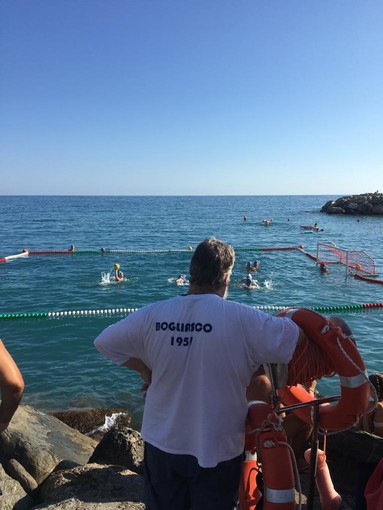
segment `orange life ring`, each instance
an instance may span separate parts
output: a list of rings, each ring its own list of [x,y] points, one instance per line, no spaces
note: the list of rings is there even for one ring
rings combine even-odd
[[[253,509],[259,500],[259,493],[253,472],[258,472],[258,460],[262,467],[263,483],[263,510],[295,510],[295,492],[294,473],[290,451],[287,441],[286,434],[282,427],[280,419],[268,403],[260,401],[252,401],[248,403],[249,409],[246,424],[246,433],[245,450],[256,451],[257,455],[257,461],[247,461],[254,463],[252,467],[250,463],[242,474],[240,497],[240,510]],[[252,474],[253,478],[249,478]]]
[[[262,496],[260,491],[257,486],[257,477],[259,470],[256,453],[248,450],[243,464],[240,483],[239,492],[240,510],[256,510],[256,507]]]
[[[332,368],[339,375],[341,390],[340,399],[336,405],[324,404],[319,407],[319,425],[322,430],[330,431],[347,429],[354,425],[358,419],[368,408],[370,392],[370,386],[366,371],[366,367],[352,338],[329,320],[318,313],[308,309],[289,309],[282,311],[277,315],[290,317],[303,330],[310,340],[316,343],[320,348],[324,350],[333,364]],[[313,401],[312,396],[300,385],[295,386],[286,386],[278,392],[284,404],[288,406]],[[312,407],[308,406],[294,411],[305,423],[312,424]]]

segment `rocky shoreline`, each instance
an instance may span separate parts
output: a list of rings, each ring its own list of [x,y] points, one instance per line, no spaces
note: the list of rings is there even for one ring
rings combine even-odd
[[[333,200],[328,201],[322,208],[320,212],[323,212],[329,214],[362,215],[383,215],[383,193],[376,192],[374,193],[367,193],[363,194],[346,196]]]
[[[0,487],[2,491],[0,506],[1,510],[142,510],[146,508],[144,496],[143,442],[139,433],[130,427],[130,415],[122,410],[110,409],[96,409],[45,414],[27,405],[21,405],[7,430],[0,435]],[[383,439],[361,432],[348,431],[327,437],[328,462],[336,490],[341,494],[343,501],[341,508],[345,510],[355,510],[354,493],[357,473],[356,465],[362,459],[375,463],[383,457]],[[302,510],[306,508],[309,479],[307,473],[300,476],[302,488]],[[321,510],[319,495],[315,493],[313,510]],[[115,415],[112,430],[105,432],[105,424]]]

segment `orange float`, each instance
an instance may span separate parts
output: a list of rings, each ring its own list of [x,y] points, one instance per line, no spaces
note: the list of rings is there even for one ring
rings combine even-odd
[[[257,477],[259,470],[256,453],[249,450],[247,450],[245,459],[243,464],[239,490],[239,499],[241,503],[240,510],[255,510],[258,503],[262,496],[262,495],[257,485]]]
[[[338,374],[341,387],[341,394],[338,403],[334,405],[324,404],[319,406],[319,427],[323,430],[331,431],[347,429],[354,425],[358,419],[368,408],[370,392],[370,386],[365,365],[352,338],[339,327],[318,313],[308,309],[286,309],[277,315],[291,318],[305,333],[311,342],[315,342],[319,348],[325,352],[332,365],[331,369]],[[285,406],[309,402],[313,400],[312,396],[300,384],[292,386],[286,386],[278,392]],[[311,425],[313,424],[312,407],[308,406],[294,411],[303,421]]]
[[[261,495],[256,483],[256,476],[260,467],[263,478],[263,510],[295,510],[295,491],[294,474],[291,456],[285,432],[282,427],[280,419],[269,404],[261,401],[251,401],[249,405],[246,427],[246,434],[245,449],[252,452],[256,451],[256,459],[245,461],[245,466],[240,487],[240,510],[254,510]]]

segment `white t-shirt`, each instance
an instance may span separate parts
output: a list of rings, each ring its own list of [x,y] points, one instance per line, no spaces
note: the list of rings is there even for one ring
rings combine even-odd
[[[95,346],[103,355],[117,363],[122,364],[132,357],[140,358],[152,371],[152,382],[147,392],[141,433],[144,440],[167,453],[195,455],[201,467],[215,467],[219,462],[231,459],[241,454],[244,447],[244,435],[247,406],[245,391],[253,374],[263,363],[288,363],[295,349],[299,332],[297,325],[291,319],[275,317],[249,306],[226,300],[214,294],[192,294],[185,296],[179,296],[144,307],[105,329],[95,340]]]

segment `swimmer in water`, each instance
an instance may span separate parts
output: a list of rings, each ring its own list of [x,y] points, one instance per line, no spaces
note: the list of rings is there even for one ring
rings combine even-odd
[[[120,266],[117,262],[115,265],[114,263],[114,272],[115,280],[118,281],[122,281],[124,278],[124,274],[121,270],[120,272]]]
[[[176,279],[176,285],[184,285],[188,283],[188,282],[185,275],[184,274],[180,274]]]
[[[328,273],[329,272],[326,262],[321,261],[319,267],[321,272],[326,273]]]
[[[259,288],[259,286],[257,280],[253,280],[252,274],[248,273],[246,278],[245,281],[244,287],[247,289],[254,289]]]
[[[247,273],[253,272],[258,270],[260,267],[260,263],[258,260],[254,260],[254,261],[252,264],[249,260],[246,264],[246,269]]]

